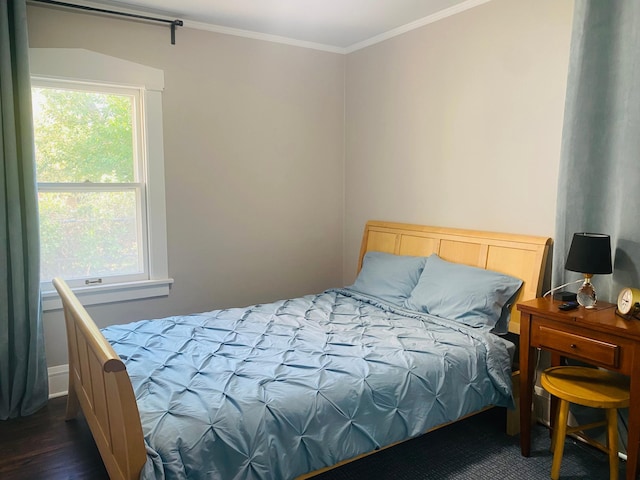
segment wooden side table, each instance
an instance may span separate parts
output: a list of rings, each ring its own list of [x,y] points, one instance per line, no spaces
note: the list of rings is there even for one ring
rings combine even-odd
[[[615,314],[615,305],[598,301],[594,309],[579,308],[571,311],[559,311],[558,306],[562,303],[549,298],[538,298],[518,304],[517,308],[521,312],[520,329],[520,402],[521,452],[523,456],[529,456],[531,445],[531,408],[533,396],[533,381],[535,377],[535,349],[543,349],[550,352],[552,366],[560,365],[562,357],[568,357],[630,376],[630,396],[626,476],[627,480],[635,479],[638,468],[638,453],[640,445],[640,321],[625,319]]]

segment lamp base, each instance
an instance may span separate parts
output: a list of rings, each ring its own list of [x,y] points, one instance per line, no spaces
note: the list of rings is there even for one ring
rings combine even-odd
[[[581,305],[588,309],[590,308],[594,308],[597,300],[596,293],[590,280],[591,276],[585,275],[585,279],[584,282],[580,288],[577,293],[577,302]]]

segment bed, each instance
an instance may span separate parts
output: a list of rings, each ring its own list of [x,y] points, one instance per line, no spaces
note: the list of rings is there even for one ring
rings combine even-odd
[[[365,225],[355,283],[347,287],[267,304],[112,326],[100,331],[63,280],[53,280],[63,302],[69,349],[69,392],[66,417],[74,419],[82,408],[111,479],[156,478],[306,478],[335,465],[413,437],[492,406],[513,407],[512,372],[513,344],[495,333],[519,334],[519,315],[514,304],[540,295],[550,238],[372,221]],[[489,291],[490,302],[475,293],[477,289]]]

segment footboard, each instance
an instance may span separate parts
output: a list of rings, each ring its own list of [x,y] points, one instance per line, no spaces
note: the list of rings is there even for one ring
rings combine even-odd
[[[101,333],[89,315],[65,282],[56,278],[53,283],[62,300],[66,326],[69,356],[69,386],[66,419],[69,420],[75,417],[81,407],[94,438],[108,473],[111,479],[137,479],[146,460],[146,454],[140,418],[133,389],[124,364]]]

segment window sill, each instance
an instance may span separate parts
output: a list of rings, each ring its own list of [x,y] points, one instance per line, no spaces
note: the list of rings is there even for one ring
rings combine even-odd
[[[124,301],[157,297],[168,296],[173,279],[169,278],[158,280],[151,280],[123,283],[99,285],[75,288],[72,289],[83,306],[111,303]],[[62,304],[60,298],[55,290],[42,292],[42,303],[43,311],[57,310],[62,308]]]

